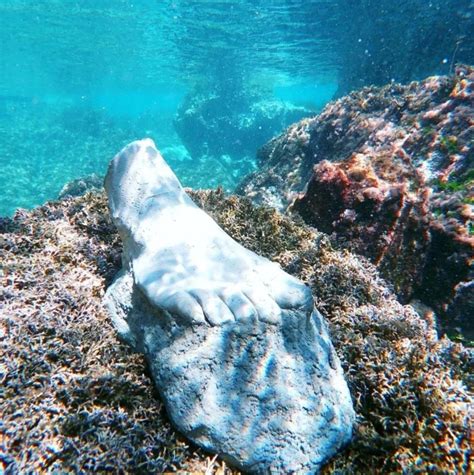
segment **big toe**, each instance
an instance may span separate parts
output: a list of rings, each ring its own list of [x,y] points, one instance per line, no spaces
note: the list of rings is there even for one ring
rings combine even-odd
[[[168,295],[160,296],[159,300],[156,303],[157,306],[162,308],[172,314],[193,323],[205,323],[204,313],[200,305],[196,299],[185,291],[179,291]]]
[[[270,293],[281,308],[286,309],[299,309],[310,312],[313,308],[314,304],[312,293],[309,287],[301,282],[297,279],[282,272],[283,275],[272,282],[270,286]]]

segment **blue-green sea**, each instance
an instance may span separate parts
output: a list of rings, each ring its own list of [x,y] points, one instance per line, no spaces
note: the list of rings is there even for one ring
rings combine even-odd
[[[364,86],[410,81],[436,74],[450,74],[456,62],[474,63],[474,1],[465,0],[238,0],[0,0],[0,215],[11,215],[18,207],[31,208],[56,198],[67,181],[92,174],[103,175],[110,159],[125,143],[147,136],[152,137],[183,183],[192,187],[207,188],[221,185],[230,192],[244,176],[256,167],[256,150],[300,115],[316,114],[330,100]],[[181,131],[176,120],[197,111],[194,122],[210,132],[205,138],[191,120]],[[281,114],[282,107],[300,109],[294,113]]]

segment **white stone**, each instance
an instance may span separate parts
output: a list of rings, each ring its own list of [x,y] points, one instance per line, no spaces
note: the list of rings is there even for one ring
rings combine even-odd
[[[330,341],[324,320],[314,307],[310,289],[270,261],[244,248],[225,233],[212,218],[193,203],[150,139],[145,139],[128,145],[111,161],[105,183],[111,215],[118,228],[124,244],[123,262],[124,268],[106,294],[105,303],[120,336],[147,357],[154,380],[175,426],[190,439],[207,450],[217,453],[242,470],[258,473],[316,472],[320,465],[350,440],[354,416],[350,395],[337,357]]]

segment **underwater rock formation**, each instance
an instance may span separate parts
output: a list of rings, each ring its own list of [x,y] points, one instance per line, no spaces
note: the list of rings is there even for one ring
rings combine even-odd
[[[213,93],[197,93],[188,95],[178,110],[174,122],[175,128],[181,140],[193,158],[198,159],[205,155],[217,156],[227,155],[240,157],[247,154],[253,155],[255,150],[290,124],[311,114],[308,109],[285,102],[265,99],[234,90],[232,95],[217,92]]]
[[[285,133],[269,142],[259,152],[260,170],[245,179],[238,190],[256,202],[298,212],[306,222],[331,235],[352,250],[370,258],[392,284],[404,303],[415,297],[433,307],[451,328],[461,327],[468,338],[474,337],[474,290],[472,265],[474,254],[474,122],[474,70],[469,67],[458,67],[453,77],[434,77],[404,86],[394,84],[381,88],[366,88],[332,103],[317,117],[304,120],[288,128]]]
[[[58,199],[62,199],[85,195],[84,194],[88,191],[101,190],[103,186],[103,177],[101,177],[96,174],[92,174],[87,176],[79,178],[65,184],[58,195]]]
[[[99,473],[103,472],[148,473],[172,472],[238,474],[218,458],[188,444],[175,432],[151,383],[144,359],[119,341],[101,302],[105,291],[120,268],[121,241],[110,220],[105,194],[89,193],[81,197],[49,203],[32,211],[18,211],[12,219],[0,219],[1,286],[0,291],[0,378],[2,389],[0,436],[0,471],[7,473]],[[402,306],[379,277],[373,266],[348,252],[334,249],[326,236],[269,208],[254,207],[248,199],[212,191],[189,192],[194,201],[215,219],[225,231],[244,246],[280,264],[284,270],[310,286],[318,308],[325,314],[334,346],[341,360],[357,412],[354,441],[322,468],[322,473],[413,473],[469,473],[470,453],[468,412],[473,402],[465,386],[473,383],[469,352],[459,343],[436,339],[428,311],[423,321],[411,306]]]
[[[310,289],[275,264],[238,244],[190,199],[150,139],[129,144],[112,160],[105,182],[112,219],[116,223],[124,244],[123,269],[105,295],[105,303],[119,335],[136,350],[144,353],[149,363],[152,376],[174,424],[185,436],[205,449],[218,454],[233,465],[251,473],[313,473],[351,439],[354,416],[350,394],[323,318],[315,308]]]

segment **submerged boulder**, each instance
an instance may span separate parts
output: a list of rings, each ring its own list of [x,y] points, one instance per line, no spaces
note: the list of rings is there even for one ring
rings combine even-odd
[[[253,325],[231,324],[223,326],[181,325],[152,306],[137,288],[131,272],[123,272],[110,288],[106,300],[116,328],[124,340],[146,356],[152,376],[174,426],[186,437],[204,449],[217,454],[232,466],[249,473],[316,473],[327,460],[348,443],[351,437],[354,416],[352,404],[339,361],[330,341],[326,325],[318,312],[303,317],[297,312],[283,311],[281,327],[256,321]]]
[[[474,237],[474,123],[474,70],[469,67],[458,67],[453,77],[434,77],[404,86],[394,84],[381,88],[365,88],[330,104],[319,116],[301,121],[268,143],[259,151],[260,169],[245,179],[237,190],[257,202],[300,213],[306,222],[331,235],[340,243],[369,258],[393,284],[398,295],[405,303],[416,297],[434,308],[451,330],[461,326],[466,337],[473,339],[474,291],[473,277]]]
[[[290,124],[310,114],[309,110],[284,101],[266,99],[234,90],[234,94],[216,92],[212,93],[197,93],[188,95],[178,110],[174,122],[175,128],[181,140],[193,158],[198,159],[204,156],[217,156],[226,155],[239,158],[246,155],[254,156],[254,151],[272,137],[280,132]]]
[[[7,473],[91,473],[110,472],[147,473],[182,472],[238,474],[220,459],[186,443],[174,430],[150,381],[146,361],[115,338],[115,332],[100,302],[120,267],[121,242],[110,220],[104,193],[87,195],[51,203],[31,211],[18,211],[12,219],[0,219],[0,242],[1,264],[0,375],[2,387],[0,438],[0,471]],[[471,377],[469,353],[461,344],[435,337],[429,311],[423,312],[424,319],[410,306],[401,305],[378,275],[374,266],[346,251],[336,250],[326,236],[269,208],[255,207],[246,199],[209,191],[191,192],[191,196],[229,235],[251,250],[281,264],[282,268],[311,287],[316,304],[327,320],[331,338],[342,363],[357,414],[354,438],[350,445],[322,468],[322,473],[432,473],[469,473],[469,410],[473,401],[465,387]]]

